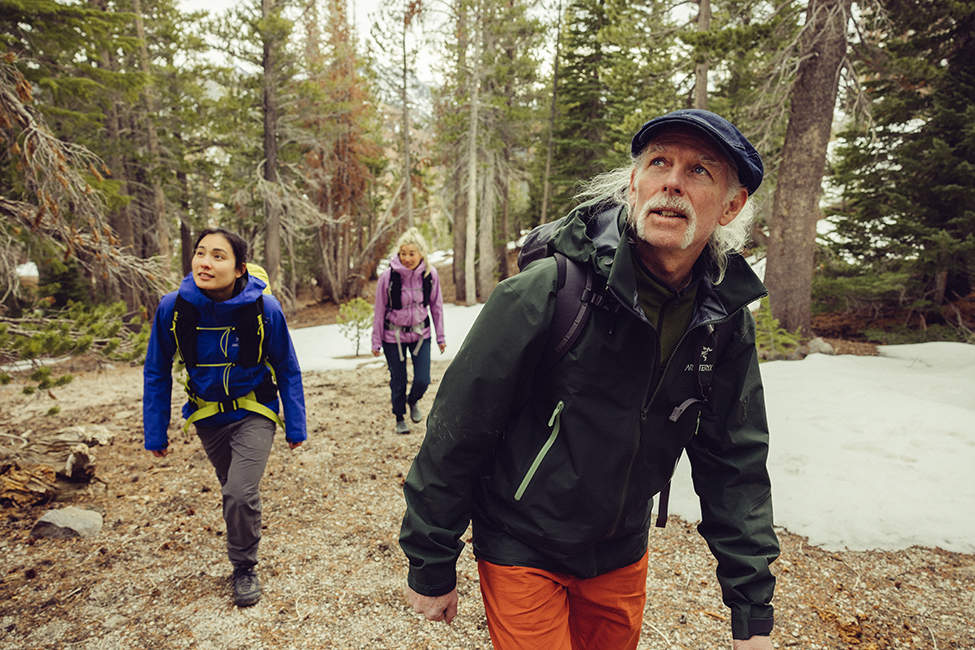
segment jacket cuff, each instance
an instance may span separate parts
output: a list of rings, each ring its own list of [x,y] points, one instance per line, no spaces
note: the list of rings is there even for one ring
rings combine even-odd
[[[453,590],[456,586],[456,571],[453,566],[442,569],[420,568],[411,564],[407,579],[408,586],[421,595],[432,597],[442,596]]]
[[[740,607],[732,606],[731,611],[731,622],[733,639],[746,640],[754,636],[769,636],[773,628],[774,620],[772,605],[745,605]]]

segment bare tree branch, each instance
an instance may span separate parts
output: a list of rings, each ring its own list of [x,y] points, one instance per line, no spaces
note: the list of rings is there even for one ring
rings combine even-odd
[[[25,191],[23,201],[7,197],[0,199],[0,212],[7,217],[0,224],[0,271],[8,293],[19,294],[19,283],[10,271],[15,254],[13,234],[24,228],[62,251],[66,260],[73,258],[87,271],[132,287],[162,293],[169,285],[164,260],[139,258],[123,250],[107,219],[104,197],[86,180],[86,176],[100,181],[110,172],[98,157],[86,148],[58,139],[46,125],[43,116],[33,104],[32,87],[15,66],[16,56],[8,52],[0,58],[0,137],[17,165]]]

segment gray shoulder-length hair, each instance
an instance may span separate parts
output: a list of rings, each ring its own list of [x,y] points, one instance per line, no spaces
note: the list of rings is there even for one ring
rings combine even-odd
[[[587,204],[610,202],[623,206],[626,212],[627,220],[631,224],[632,213],[628,198],[628,191],[631,175],[647,151],[646,147],[641,154],[633,158],[630,165],[600,174],[585,182],[578,193],[573,197]],[[750,240],[751,225],[755,216],[754,204],[750,196],[735,219],[725,226],[718,225],[708,242],[708,249],[716,266],[718,273],[714,280],[717,285],[723,280],[727,268],[728,254],[734,252],[740,252]],[[732,163],[728,161],[728,176],[732,182],[725,200],[730,200],[733,195],[743,189],[743,185],[738,181],[737,171]]]

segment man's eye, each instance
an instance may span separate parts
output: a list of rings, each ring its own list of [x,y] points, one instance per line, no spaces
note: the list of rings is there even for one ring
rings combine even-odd
[[[650,161],[649,165],[652,166],[660,166],[665,164],[665,163],[664,159],[660,158],[655,158]]]
[[[696,165],[692,171],[696,174],[701,174],[710,176],[708,169],[701,165]]]

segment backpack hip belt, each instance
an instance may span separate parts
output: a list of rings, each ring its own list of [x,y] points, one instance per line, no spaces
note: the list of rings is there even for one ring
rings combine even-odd
[[[263,404],[261,400],[270,401],[276,394],[276,388],[273,380],[266,380],[261,385],[242,396],[218,401],[208,401],[203,398],[186,384],[186,390],[189,401],[196,406],[196,410],[186,419],[183,429],[187,431],[190,425],[199,420],[221,413],[231,412],[240,409],[246,410],[264,416],[284,429],[284,423],[278,414]]]
[[[385,329],[393,331],[400,361],[405,361],[405,356],[403,352],[400,336],[400,332],[422,334],[424,330],[430,327],[430,320],[428,315],[422,322],[409,326],[392,325],[387,319],[385,322]],[[414,356],[418,354],[423,345],[424,339],[420,338],[414,346],[412,351]]]

